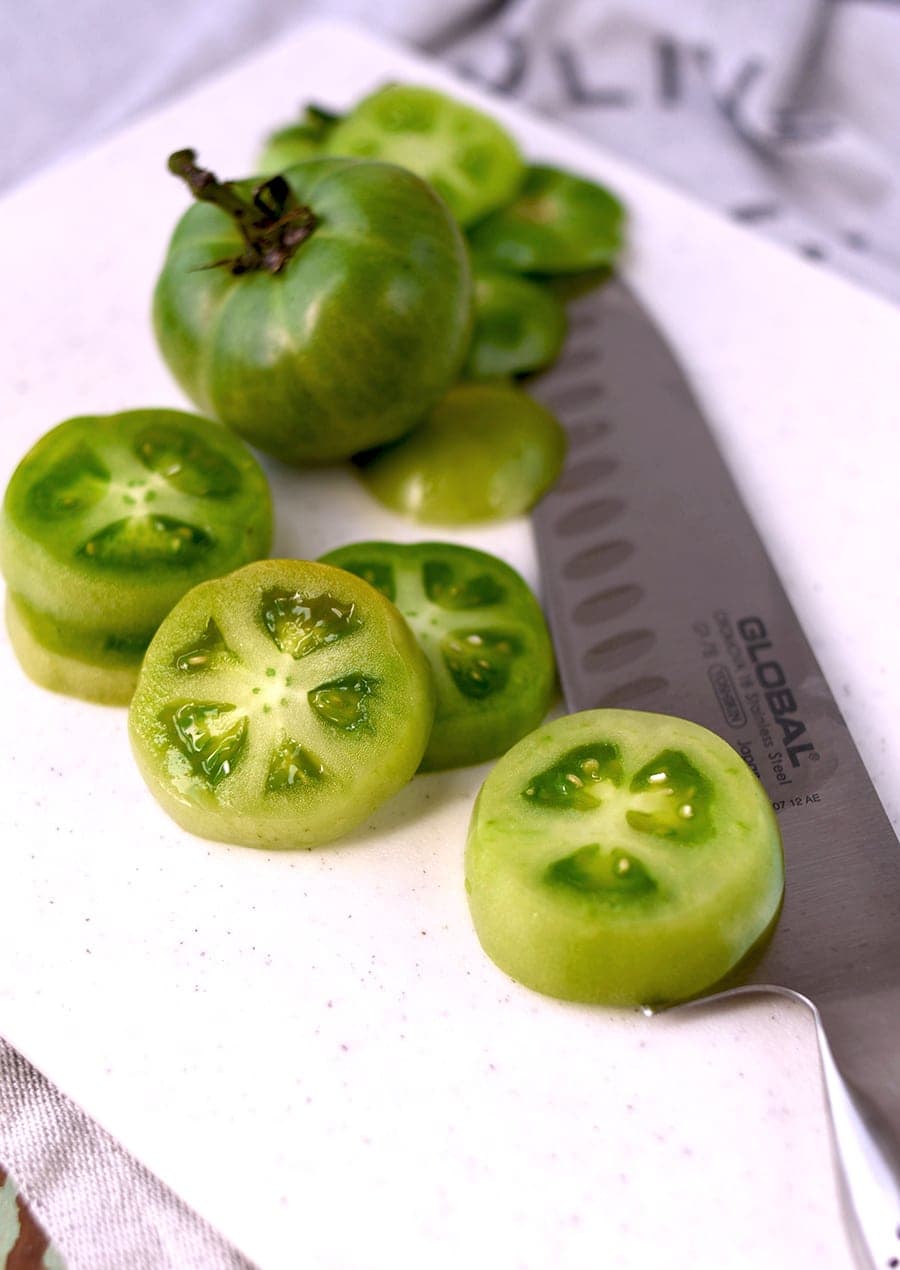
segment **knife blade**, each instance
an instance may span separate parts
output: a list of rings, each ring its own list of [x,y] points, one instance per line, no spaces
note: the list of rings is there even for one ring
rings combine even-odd
[[[678,715],[708,727],[730,742],[763,783],[779,816],[786,857],[786,901],[775,935],[761,959],[733,991],[768,989],[796,996],[814,1008],[835,1135],[852,1217],[874,1264],[888,1266],[900,1253],[900,848],[849,731],[684,374],[651,317],[621,279],[614,278],[570,306],[570,338],[561,361],[534,384],[533,392],[564,422],[570,446],[560,480],[532,513],[542,590],[567,706],[572,711],[615,705]],[[863,1163],[850,1163],[863,1147]]]

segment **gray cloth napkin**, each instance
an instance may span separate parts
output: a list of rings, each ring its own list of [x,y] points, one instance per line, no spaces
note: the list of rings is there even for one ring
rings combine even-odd
[[[0,115],[6,123],[0,151],[0,190],[64,152],[98,138],[204,75],[311,15],[343,16],[419,45],[469,76],[530,104],[809,257],[900,301],[900,4],[893,0],[682,0],[677,6],[662,0],[423,0],[155,0],[132,0],[125,23],[114,0],[32,0],[0,27]]]
[[[0,1041],[0,1167],[11,1176],[0,1187],[0,1265],[17,1270],[194,1270],[253,1270],[252,1264],[8,1045]],[[52,1241],[50,1248],[34,1239],[27,1244],[22,1200]],[[22,1189],[17,1204],[13,1181]]]
[[[86,145],[308,15],[346,16],[418,45],[478,82],[520,99],[801,253],[900,301],[900,4],[887,0],[685,0],[677,6],[658,0],[442,0],[383,0],[376,6],[360,0],[215,0],[139,0],[129,5],[127,22],[113,0],[32,0],[0,27],[0,116],[6,121],[0,185],[8,187],[69,150]],[[60,1254],[71,1269],[246,1267],[248,1263],[177,1198],[0,1040],[0,1165],[17,1179],[23,1195],[55,1246],[39,1265]],[[9,1181],[0,1191],[0,1267],[6,1264],[19,1234],[19,1208]]]
[[[900,51],[900,4],[865,0],[682,0],[676,7],[661,0],[520,0],[506,7],[487,25],[449,43],[449,59],[478,78],[514,95],[751,226],[895,300],[900,300]]]

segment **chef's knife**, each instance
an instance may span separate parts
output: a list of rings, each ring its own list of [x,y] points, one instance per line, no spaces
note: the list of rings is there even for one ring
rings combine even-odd
[[[900,848],[828,686],[683,374],[661,335],[624,282],[613,279],[572,306],[568,349],[556,367],[534,384],[534,392],[561,418],[568,432],[569,455],[559,482],[533,515],[542,588],[569,710],[616,705],[679,715],[711,728],[730,742],[758,775],[778,811],[787,859],[784,913],[768,950],[743,983],[714,999],[742,991],[774,990],[799,998],[814,1010],[837,1155],[859,1253],[880,1269],[900,1264]]]

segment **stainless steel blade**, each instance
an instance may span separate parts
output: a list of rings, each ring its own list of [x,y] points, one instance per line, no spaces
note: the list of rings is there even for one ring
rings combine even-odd
[[[696,721],[725,737],[760,777],[779,815],[786,853],[786,900],[776,935],[747,981],[788,990],[814,1003],[839,1070],[875,1113],[900,1156],[900,847],[832,695],[691,391],[669,348],[631,292],[616,279],[572,305],[570,339],[560,364],[534,384],[533,392],[561,417],[571,445],[562,478],[533,514],[544,599],[554,639],[566,703],[572,711],[612,704],[674,714]]]
[[[730,741],[761,778],[779,814],[787,855],[787,899],[777,935],[753,977],[820,999],[900,985],[900,849],[833,697],[689,388],[671,353],[632,294],[616,280],[574,305],[569,353],[533,389],[567,427],[571,452],[562,478],[534,512],[538,555],[566,702],[571,710],[618,704],[682,715],[716,731]]]

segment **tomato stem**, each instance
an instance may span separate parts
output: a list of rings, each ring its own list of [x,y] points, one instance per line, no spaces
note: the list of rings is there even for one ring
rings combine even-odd
[[[259,269],[275,274],[281,270],[297,249],[313,232],[319,221],[310,208],[297,202],[286,180],[281,175],[268,178],[245,192],[245,183],[220,182],[212,172],[197,165],[195,150],[185,149],[172,154],[167,162],[170,172],[184,180],[197,200],[212,203],[231,217],[242,236],[245,246],[240,255],[214,262],[209,267],[227,267],[236,275]]]

